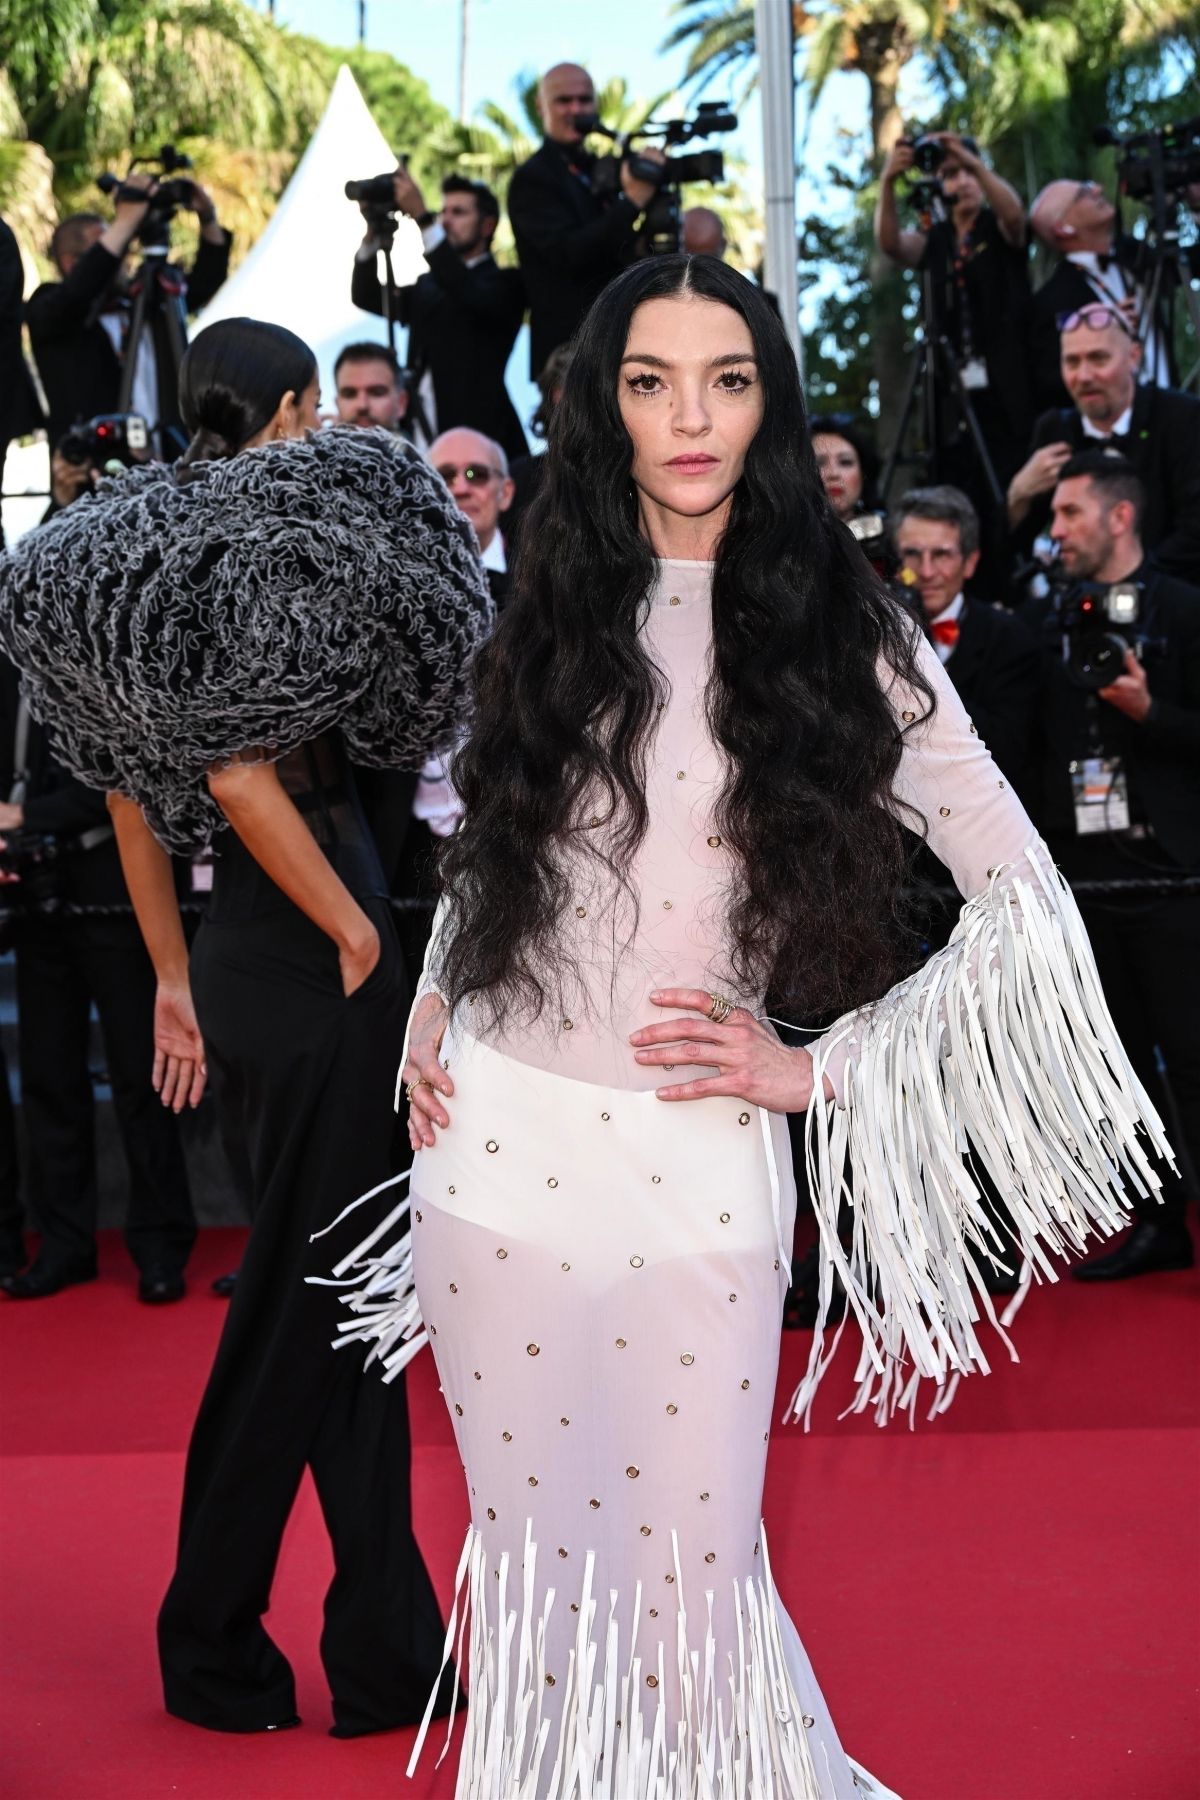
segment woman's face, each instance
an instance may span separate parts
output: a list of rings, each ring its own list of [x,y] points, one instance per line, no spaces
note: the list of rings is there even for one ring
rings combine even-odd
[[[814,456],[831,506],[839,518],[846,519],[853,515],[862,500],[863,474],[857,452],[849,441],[839,435],[819,434],[813,438]]]
[[[619,407],[633,446],[632,479],[638,491],[643,518],[653,540],[656,526],[669,527],[672,520],[710,520],[719,532],[763,413],[763,397],[749,325],[732,307],[691,293],[645,301],[634,313],[619,376]]]

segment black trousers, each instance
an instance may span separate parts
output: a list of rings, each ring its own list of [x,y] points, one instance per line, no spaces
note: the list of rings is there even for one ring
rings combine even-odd
[[[138,1268],[178,1272],[186,1262],[196,1231],[177,1121],[161,1104],[151,1085],[155,983],[152,967],[133,919],[60,919],[32,917],[22,920],[16,946],[19,1055],[22,1102],[28,1152],[28,1189],[42,1236],[41,1259],[51,1264],[94,1256],[97,1209],[93,1092],[88,1063],[91,1004],[95,1003],[100,1022],[116,1114],[129,1171],[129,1196],[124,1239]]]
[[[15,1118],[6,1059],[0,1044],[0,1268],[13,1272],[24,1266],[24,1214],[19,1191],[19,1168]]]
[[[1091,939],[1106,1000],[1132,1064],[1161,1115],[1181,1170],[1179,1178],[1161,1166],[1162,1199],[1135,1202],[1139,1218],[1182,1223],[1188,1198],[1198,1198],[1196,1182],[1200,1163],[1200,895],[1185,894],[1163,898],[1092,901],[1081,895],[1080,908]],[[1166,1087],[1159,1067],[1156,1049],[1165,1065]],[[1130,874],[1128,866],[1116,872]]]
[[[334,1289],[305,1285],[306,1274],[325,1274],[396,1200],[395,1190],[352,1215],[337,1233],[309,1242],[347,1203],[391,1174],[393,1083],[405,1025],[405,986],[399,950],[386,905],[369,902],[384,945],[380,962],[361,989],[345,1000],[333,944],[294,908],[238,924],[203,924],[192,954],[193,990],[218,1104],[245,1143],[255,1211],[248,1247],[191,1440],[187,1463],[177,1567],[160,1613],[158,1635],[167,1710],[198,1725],[233,1731],[260,1730],[296,1711],[292,1669],[263,1626],[282,1535],[306,1464],[311,1468],[333,1547],[336,1572],[326,1598],[321,1653],[333,1698],[336,1734],[349,1736],[419,1720],[441,1662],[443,1631],[437,1603],[411,1529],[410,1440],[404,1379],[385,1386],[377,1368],[365,1369],[363,1348],[331,1349],[343,1312]]]

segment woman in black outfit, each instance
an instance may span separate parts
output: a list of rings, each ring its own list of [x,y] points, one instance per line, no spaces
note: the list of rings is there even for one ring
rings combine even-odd
[[[199,334],[180,376],[182,414],[194,440],[180,465],[124,475],[55,520],[6,571],[0,628],[69,764],[109,794],[127,880],[158,978],[154,1081],[164,1103],[180,1111],[212,1081],[227,1133],[243,1144],[255,1203],[251,1238],[188,1452],[177,1567],[158,1620],[166,1708],[197,1725],[236,1732],[298,1724],[292,1670],[262,1625],[285,1525],[306,1464],[311,1468],[335,1554],[320,1649],[333,1698],[334,1735],[352,1736],[418,1721],[440,1668],[443,1630],[434,1593],[411,1531],[409,1431],[404,1387],[329,1349],[338,1327],[337,1293],[304,1280],[329,1268],[330,1244],[309,1235],[394,1172],[392,1090],[409,998],[379,862],[356,795],[349,761],[415,767],[457,728],[468,657],[488,625],[489,594],[468,534],[439,482],[409,450],[382,432],[316,431],[317,369],[307,345],[278,327],[236,319]],[[213,899],[188,963],[166,848],[192,849],[219,832]]]

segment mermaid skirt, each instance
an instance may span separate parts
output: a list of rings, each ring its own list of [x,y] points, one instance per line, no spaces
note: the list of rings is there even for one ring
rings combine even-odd
[[[844,1754],[799,1639],[776,1595],[760,1514],[794,1201],[781,1122],[733,1099],[666,1105],[652,1094],[609,1089],[535,1070],[458,1033],[443,1049],[455,1084],[451,1128],[415,1160],[412,1181],[412,1248],[417,1291],[469,1485],[472,1517],[451,1625],[471,1700],[456,1789],[461,1800],[851,1800],[887,1794]]]

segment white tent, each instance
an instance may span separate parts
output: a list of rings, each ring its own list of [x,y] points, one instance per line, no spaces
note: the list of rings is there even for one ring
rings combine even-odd
[[[287,326],[312,346],[318,358],[324,406],[331,407],[334,359],[343,344],[359,340],[387,341],[384,320],[355,308],[349,300],[353,258],[365,230],[361,212],[344,194],[345,180],[365,178],[395,168],[396,155],[375,122],[348,66],[340,67],[327,107],[264,233],[194,324],[192,334],[217,320],[238,316],[256,317]],[[392,262],[399,285],[411,284],[426,268],[419,229],[412,220],[399,220]],[[517,411],[527,419],[539,397],[528,377],[528,340],[522,328],[510,359],[507,380]],[[405,334],[400,331],[398,345],[402,360],[405,352]]]

